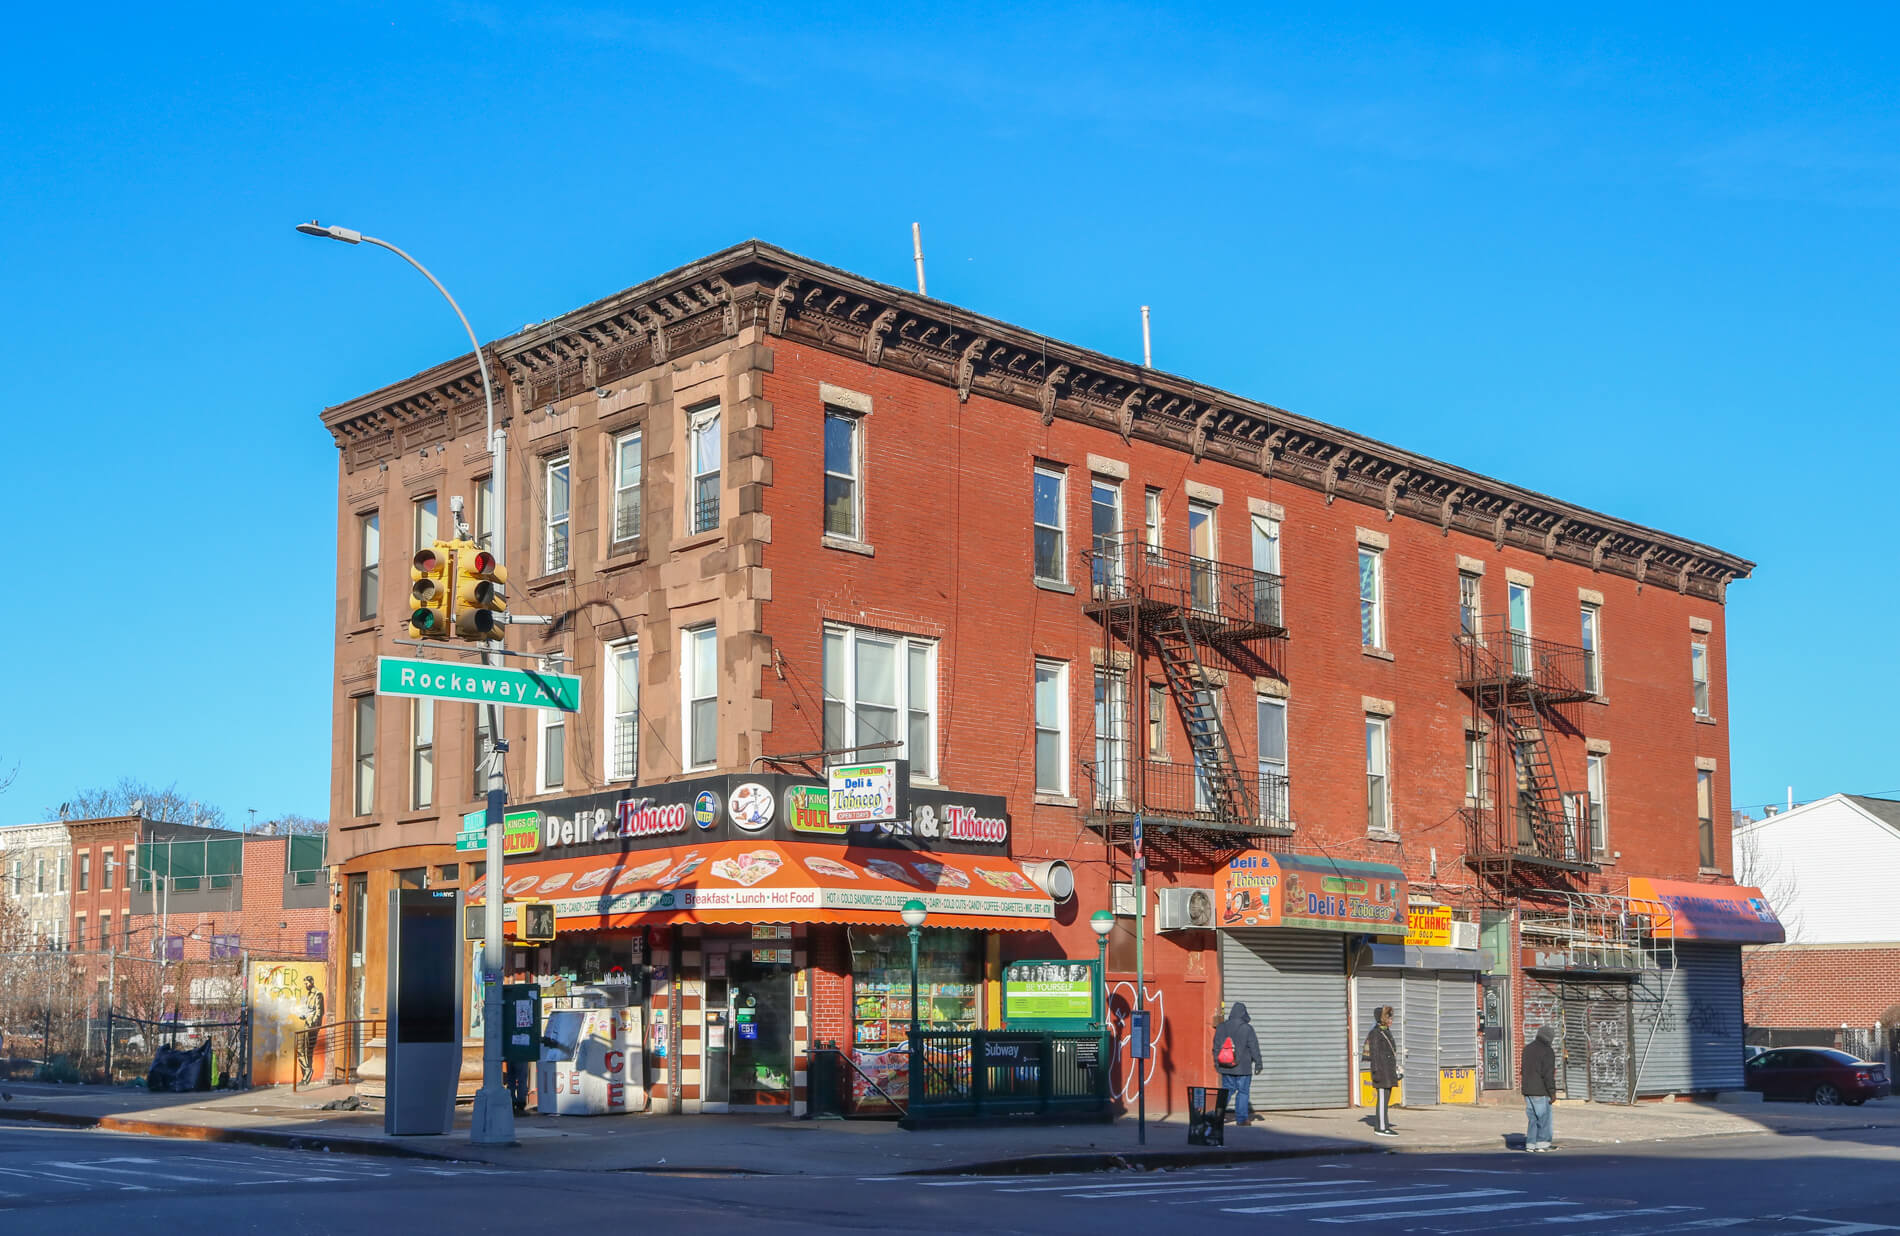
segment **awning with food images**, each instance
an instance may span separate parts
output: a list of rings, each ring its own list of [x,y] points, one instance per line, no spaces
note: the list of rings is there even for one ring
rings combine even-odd
[[[573,930],[694,923],[824,923],[899,924],[902,905],[915,898],[924,902],[932,926],[1001,930],[1042,930],[1055,911],[1052,899],[1016,864],[1001,857],[754,840],[731,841],[534,862],[509,862],[504,893],[509,902],[530,899],[552,902],[560,927]],[[469,891],[470,904],[484,901],[485,878]],[[516,907],[509,903],[503,915],[511,933]]]

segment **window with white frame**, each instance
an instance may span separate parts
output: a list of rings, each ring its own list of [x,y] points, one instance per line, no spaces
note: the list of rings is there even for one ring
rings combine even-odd
[[[435,781],[434,738],[434,708],[432,700],[416,699],[412,701],[410,757],[411,810],[420,810],[432,807]]]
[[[47,891],[46,870],[47,866],[46,861],[43,857],[35,859],[35,887],[34,891],[36,896],[43,896]]]
[[[1699,863],[1703,869],[1715,868],[1713,788],[1713,771],[1705,769],[1697,769],[1696,796],[1698,823]]]
[[[1111,595],[1119,591],[1123,568],[1118,535],[1121,530],[1121,488],[1114,480],[1094,476],[1091,480],[1091,496],[1092,584],[1098,595]]]
[[[1459,617],[1461,634],[1474,637],[1479,636],[1482,617],[1482,576],[1473,572],[1461,571],[1458,578],[1459,592]]]
[[[1379,549],[1361,545],[1358,551],[1359,613],[1363,648],[1383,649],[1385,645],[1385,630],[1383,600],[1383,554]]]
[[[1369,713],[1365,718],[1365,738],[1367,793],[1367,822],[1369,832],[1388,833],[1393,831],[1389,795],[1389,751],[1388,747],[1389,725],[1387,718]]]
[[[711,767],[717,760],[717,642],[715,625],[707,625],[683,631],[684,655],[681,660],[684,736],[684,747],[688,769]]]
[[[1147,692],[1147,752],[1150,757],[1160,758],[1165,752],[1165,722],[1167,697],[1165,685],[1161,683],[1149,682]]]
[[[936,643],[930,640],[833,624],[824,628],[822,677],[824,697],[824,747],[842,761],[856,760],[860,751],[877,743],[897,741],[900,746],[867,751],[862,759],[909,759],[913,776],[930,780],[936,777]]]
[[[1054,795],[1067,795],[1069,782],[1067,753],[1069,724],[1068,707],[1067,662],[1037,659],[1034,665],[1035,785],[1036,792]]]
[[[57,860],[57,880],[56,893],[65,894],[68,890],[69,856],[61,854]]]
[[[547,459],[544,468],[544,574],[566,570],[570,557],[571,464],[569,456],[562,455]]]
[[[102,852],[100,878],[102,891],[111,891],[114,886],[114,874],[115,862],[110,848],[105,848]]]
[[[1192,605],[1197,609],[1212,610],[1217,607],[1218,573],[1215,563],[1218,556],[1217,509],[1213,504],[1191,501],[1188,506],[1190,588]]]
[[[1147,487],[1145,491],[1144,526],[1144,541],[1151,556],[1159,556],[1163,547],[1163,491],[1155,487]]]
[[[1282,626],[1280,530],[1279,521],[1261,513],[1251,516],[1251,539],[1253,568],[1256,573],[1253,588],[1253,602],[1256,622],[1272,626]]]
[[[1691,663],[1693,694],[1693,711],[1695,716],[1705,718],[1711,716],[1710,705],[1708,658],[1706,643],[1696,642],[1691,645]]]
[[[565,778],[565,723],[566,713],[555,709],[541,709],[536,712],[539,735],[539,758],[537,764],[537,789],[545,792],[563,787]]]
[[[1290,814],[1287,739],[1287,705],[1285,700],[1260,694],[1257,699],[1258,769],[1259,814],[1263,824],[1276,825],[1290,822]]]
[[[606,701],[607,769],[607,781],[638,781],[638,732],[640,697],[640,663],[638,641],[630,640],[608,646],[606,662],[607,683],[603,695]]]
[[[1104,807],[1127,803],[1128,799],[1129,773],[1128,768],[1129,732],[1127,676],[1121,669],[1096,668],[1094,677],[1095,769],[1095,802]]]
[[[721,471],[720,410],[716,403],[688,411],[689,461],[692,479],[688,500],[690,504],[688,526],[693,534],[715,531],[720,525]]]
[[[1507,584],[1507,625],[1510,637],[1513,676],[1528,677],[1533,669],[1533,657],[1531,641],[1531,589],[1528,584],[1512,581]]]
[[[353,741],[353,813],[357,816],[371,815],[375,809],[376,702],[375,696],[362,696],[355,699]]]
[[[1476,806],[1490,799],[1488,780],[1489,770],[1489,743],[1486,735],[1468,730],[1465,735],[1465,797],[1467,804]]]
[[[23,860],[16,858],[12,860],[10,874],[10,896],[17,898],[23,895]]]
[[[1589,829],[1589,843],[1593,854],[1603,854],[1607,852],[1607,818],[1606,773],[1607,755],[1593,753],[1586,756],[1586,777]]]
[[[90,890],[91,864],[91,850],[80,853],[78,867],[76,891],[81,892],[86,892]]]
[[[1580,608],[1580,636],[1583,655],[1583,688],[1593,694],[1602,694],[1602,675],[1600,641],[1600,607],[1592,603],[1583,603]]]
[[[380,563],[380,531],[379,512],[369,512],[358,517],[359,561],[359,620],[366,621],[376,618],[378,610],[379,573]]]
[[[1062,468],[1046,465],[1036,465],[1033,477],[1033,527],[1034,575],[1037,580],[1060,583],[1066,581],[1064,499],[1066,473]]]
[[[479,478],[474,482],[475,494],[475,514],[474,529],[479,545],[492,548],[495,530],[494,477],[490,475]]]
[[[485,799],[489,786],[489,770],[487,766],[493,743],[493,732],[490,724],[491,712],[487,706],[476,706],[474,733],[471,755],[471,779],[470,798],[479,801]]]
[[[861,462],[861,421],[859,417],[834,408],[827,408],[824,417],[824,535],[856,541],[863,540],[860,474]]]
[[[643,431],[636,429],[621,435],[614,443],[613,542],[618,543],[636,540],[641,537],[643,525]]]
[[[437,499],[433,494],[415,501],[413,505],[413,548],[418,550],[431,546],[438,538],[439,529]]]

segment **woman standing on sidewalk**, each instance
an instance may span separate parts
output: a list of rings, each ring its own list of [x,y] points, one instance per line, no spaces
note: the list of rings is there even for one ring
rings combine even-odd
[[[1370,1062],[1371,1079],[1376,1095],[1376,1114],[1375,1133],[1384,1136],[1397,1136],[1396,1131],[1390,1126],[1389,1117],[1390,1096],[1400,1079],[1397,1049],[1390,1028],[1392,1006],[1379,1006],[1375,1013],[1375,1024],[1368,1036],[1366,1049]]]

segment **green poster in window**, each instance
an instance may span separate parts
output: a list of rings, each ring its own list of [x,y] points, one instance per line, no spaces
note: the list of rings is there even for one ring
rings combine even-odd
[[[1003,1020],[1006,1029],[1086,1030],[1098,1021],[1101,993],[1098,961],[1048,960],[1011,962],[1005,967],[1003,978]]]

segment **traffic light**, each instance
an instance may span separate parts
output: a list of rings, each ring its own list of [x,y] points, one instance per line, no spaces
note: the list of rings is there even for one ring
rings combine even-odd
[[[455,634],[459,639],[481,641],[503,639],[503,614],[507,606],[501,589],[506,580],[506,570],[490,552],[467,542],[459,542],[456,549],[455,602],[454,614]]]
[[[412,560],[412,602],[408,628],[411,638],[419,639],[444,638],[448,633],[449,621],[451,556],[448,544],[437,540],[433,545],[418,550]]]
[[[518,901],[517,940],[524,944],[552,942],[556,937],[556,917],[554,904],[544,901]]]

